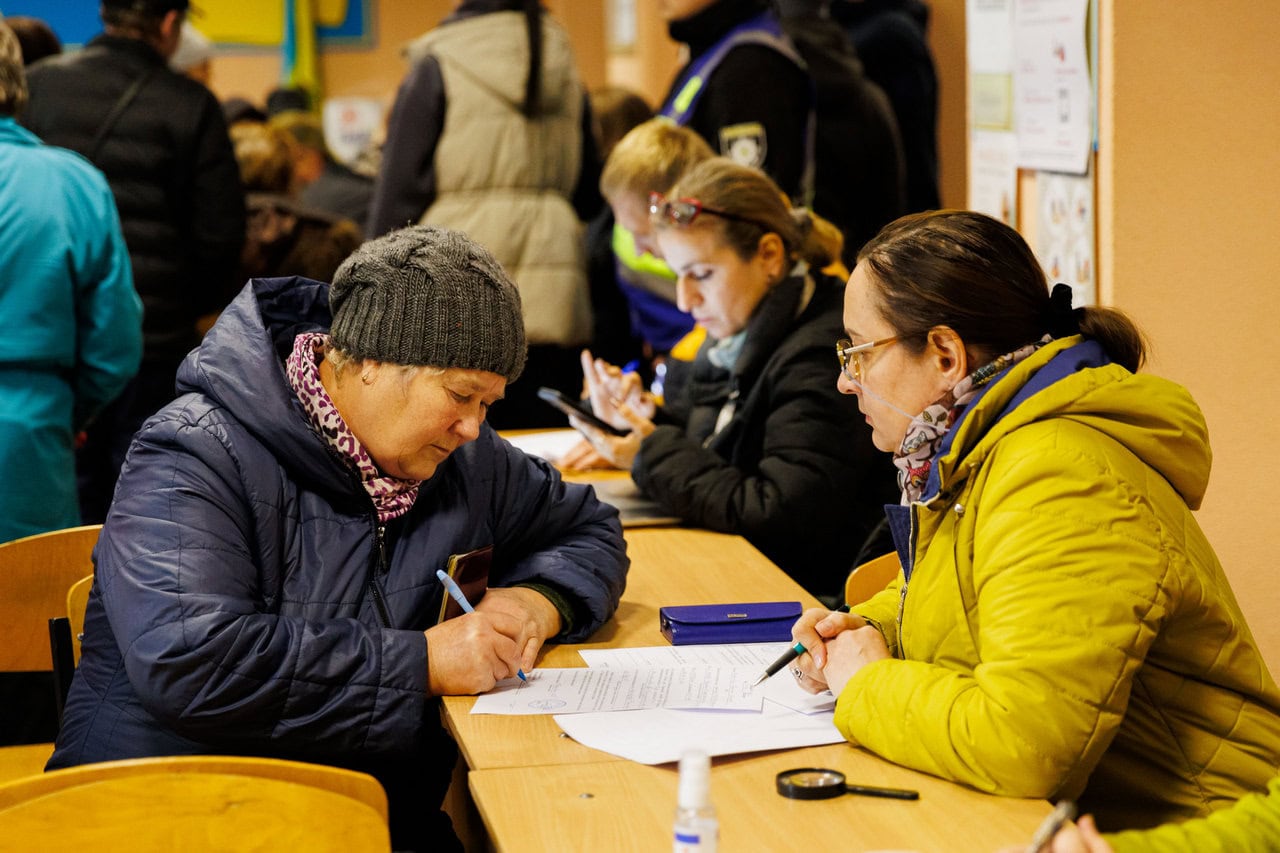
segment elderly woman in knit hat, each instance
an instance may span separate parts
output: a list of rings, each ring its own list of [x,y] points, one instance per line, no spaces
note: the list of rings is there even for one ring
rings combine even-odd
[[[447,848],[452,835],[439,805],[454,765],[455,748],[440,726],[436,696],[482,692],[532,666],[545,640],[581,641],[613,614],[629,564],[615,510],[597,502],[589,487],[563,484],[553,469],[514,450],[484,423],[486,413],[523,369],[525,343],[518,291],[489,253],[457,231],[415,226],[364,244],[338,269],[332,287],[299,278],[251,280],[180,369],[178,399],[145,423],[133,442],[96,554],[96,579],[86,615],[83,652],[50,768],[139,756],[216,753],[280,756],[367,770],[388,790],[395,848]],[[448,600],[435,572],[460,563],[477,612],[441,620]]]

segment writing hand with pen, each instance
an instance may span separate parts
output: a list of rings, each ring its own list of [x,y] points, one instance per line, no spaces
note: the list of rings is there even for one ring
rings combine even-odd
[[[491,689],[498,681],[532,669],[543,644],[559,632],[561,623],[559,612],[551,602],[534,590],[521,587],[489,589],[474,610],[434,626],[426,631],[428,659],[428,690],[433,695],[463,695],[481,693]]]
[[[830,689],[837,698],[849,680],[863,667],[870,663],[891,657],[881,632],[857,615],[820,608],[811,608],[803,613],[792,629],[793,639],[805,647],[806,653],[798,657],[790,669],[803,689],[814,694]]]

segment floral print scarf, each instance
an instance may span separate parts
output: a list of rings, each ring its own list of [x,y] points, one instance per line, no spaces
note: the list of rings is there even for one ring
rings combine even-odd
[[[995,376],[1029,356],[1053,338],[1046,335],[1043,339],[1001,356],[979,368],[956,384],[949,392],[928,407],[909,424],[901,447],[894,455],[894,464],[898,469],[898,480],[902,493],[901,504],[907,505],[921,498],[928,481],[936,455],[944,439],[952,427],[960,418],[966,407]]]
[[[293,349],[285,364],[288,381],[307,413],[313,428],[340,457],[348,461],[359,475],[361,483],[373,502],[379,523],[385,523],[407,512],[412,507],[422,481],[395,478],[381,473],[364,447],[348,427],[321,383],[318,366],[328,345],[328,336],[321,333],[303,333],[295,338]]]

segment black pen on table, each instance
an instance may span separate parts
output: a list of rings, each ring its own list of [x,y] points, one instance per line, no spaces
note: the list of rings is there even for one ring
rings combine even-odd
[[[751,685],[752,689],[767,680],[807,651],[806,647],[798,641],[767,667],[762,675]],[[849,605],[844,605],[833,612],[849,612]]]

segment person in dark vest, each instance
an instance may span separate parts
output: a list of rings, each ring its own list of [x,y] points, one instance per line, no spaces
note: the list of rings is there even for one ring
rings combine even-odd
[[[795,45],[806,64],[815,95],[814,180],[813,209],[840,229],[845,239],[842,259],[849,268],[854,265],[859,248],[885,225],[907,212],[904,155],[893,110],[884,92],[864,75],[862,65],[844,30],[829,16],[829,0],[775,0],[783,30]]]
[[[197,318],[223,308],[236,291],[235,274],[245,231],[244,196],[222,112],[214,95],[201,84],[170,70],[165,63],[177,48],[188,0],[103,0],[100,8],[105,30],[78,52],[45,59],[29,71],[30,102],[22,123],[46,142],[82,153],[105,174],[115,199],[129,252],[135,285],[144,305],[142,365],[137,376],[92,426],[79,456],[81,512],[86,524],[103,521],[129,441],[145,419],[175,397],[175,375],[179,363],[199,341]]]
[[[742,165],[762,168],[796,203],[807,204],[812,187],[812,90],[804,63],[766,0],[661,0],[659,5],[672,39],[687,46],[690,59],[677,73],[658,113],[697,132],[720,154]]]

